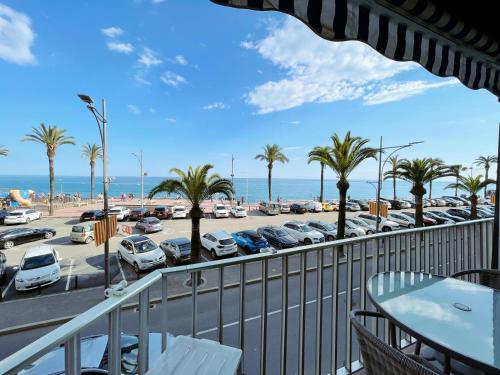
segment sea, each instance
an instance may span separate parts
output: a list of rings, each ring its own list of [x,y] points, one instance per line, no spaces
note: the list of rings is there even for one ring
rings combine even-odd
[[[273,200],[313,200],[319,196],[320,186],[320,179],[303,179],[273,178],[272,183]],[[47,194],[49,190],[49,177],[45,176],[0,175],[0,194],[6,193],[12,189],[27,190],[32,190],[38,194]],[[234,185],[236,193],[235,199],[251,203],[267,199],[267,178],[234,178]],[[78,193],[82,197],[90,197],[90,178],[86,176],[56,176],[56,193],[73,195]],[[141,193],[141,182],[139,177],[129,177],[113,177],[109,185],[109,195],[117,198],[123,194],[132,194],[138,198]],[[347,194],[353,199],[370,199],[375,197],[376,187],[364,180],[350,180],[350,187]],[[431,196],[454,195],[454,190],[444,188],[451,182],[438,180],[433,183]],[[338,190],[336,186],[337,181],[329,179],[324,181],[324,199],[338,199]],[[404,181],[397,181],[397,196],[402,199],[411,198],[410,190],[411,184]],[[144,192],[146,196],[151,189],[165,178],[148,176],[144,180]],[[392,198],[393,194],[392,185],[392,180],[383,181],[381,197]],[[95,195],[102,193],[102,177],[95,177]],[[157,197],[176,197],[173,195],[161,194]]]

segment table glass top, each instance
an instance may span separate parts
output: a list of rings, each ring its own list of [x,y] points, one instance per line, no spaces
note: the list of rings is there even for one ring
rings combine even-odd
[[[437,344],[482,363],[495,368],[500,368],[500,292],[483,286],[451,278],[444,278],[423,273],[403,272],[387,272],[376,275],[369,279],[367,286],[368,292],[375,303],[387,315],[391,317],[400,324],[402,328],[406,327]]]

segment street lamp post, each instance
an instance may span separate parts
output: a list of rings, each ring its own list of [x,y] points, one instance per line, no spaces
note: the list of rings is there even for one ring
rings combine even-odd
[[[90,96],[82,94],[78,94],[78,96],[83,102],[87,104],[87,107],[95,117],[98,126],[101,139],[102,149],[103,171],[103,188],[105,231],[104,254],[104,277],[105,289],[110,288],[110,277],[109,246],[109,218],[108,195],[107,149],[106,146],[106,127],[107,123],[106,118],[106,103],[105,99],[102,99],[102,109],[100,113],[94,106],[94,102]]]
[[[143,201],[144,199],[144,182],[143,163],[143,152],[141,149],[140,155],[135,154],[137,153],[132,153],[133,156],[138,160],[140,165],[141,185],[141,208],[144,207]]]
[[[416,144],[424,143],[422,141],[410,142],[408,144],[395,146],[389,146],[383,147],[383,139],[381,135],[380,139],[379,154],[379,159],[378,180],[377,184],[376,205],[376,232],[378,233],[379,229],[380,213],[380,197],[382,181],[382,174],[386,163],[393,154],[398,151],[404,148],[411,147]],[[386,158],[382,163],[382,155],[384,150],[389,150],[389,149],[393,150]]]

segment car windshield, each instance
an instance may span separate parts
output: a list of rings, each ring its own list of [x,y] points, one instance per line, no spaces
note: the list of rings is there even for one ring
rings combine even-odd
[[[19,212],[12,212],[7,215],[9,216],[21,216],[25,213]]]
[[[225,208],[225,206],[221,205],[217,205],[216,208],[218,210],[224,210]]]
[[[225,238],[227,239],[223,239],[219,240],[219,243],[222,245],[229,245],[234,243],[234,240],[231,238]]]
[[[251,240],[255,242],[262,241],[263,239],[260,235],[256,234],[248,234],[248,236]]]
[[[182,207],[177,207],[179,208],[175,208],[175,212],[183,212],[184,210],[184,208]]]
[[[191,247],[190,243],[187,243],[179,245],[179,250],[182,254],[186,253],[190,253],[191,249]]]
[[[82,233],[86,231],[85,230],[83,226],[73,226],[72,228],[72,232],[78,233]]]
[[[114,208],[110,210],[110,212],[115,213],[120,213],[121,211],[121,209],[119,208]]]
[[[305,232],[310,232],[314,230],[314,229],[307,225],[300,225],[299,227]]]
[[[138,214],[143,212],[143,210],[141,209],[134,209],[133,211],[132,209],[132,213]]]
[[[287,232],[283,230],[279,229],[278,229],[276,230],[275,231],[275,235],[279,237],[284,237],[288,236]]]
[[[137,252],[138,253],[144,253],[155,250],[156,249],[156,245],[153,241],[149,240],[143,240],[145,241],[135,242],[134,245]]]
[[[136,336],[126,335],[121,334],[121,374],[128,375],[137,373],[138,359],[138,339]],[[101,368],[107,371],[108,367],[108,356],[106,352],[102,359],[100,367]]]
[[[165,208],[163,207],[157,207],[156,206],[155,211],[160,212],[166,211],[165,210]]]
[[[241,212],[246,210],[242,207],[238,207],[236,210]]]
[[[22,270],[28,270],[35,269],[48,266],[54,264],[55,262],[54,256],[51,254],[45,254],[43,255],[35,256],[27,258],[24,259],[23,264],[21,267]]]
[[[156,224],[160,223],[160,220],[156,218],[151,218],[147,220],[147,223],[152,224]]]

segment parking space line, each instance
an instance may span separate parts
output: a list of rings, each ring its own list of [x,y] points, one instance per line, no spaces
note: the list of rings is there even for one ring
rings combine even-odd
[[[73,267],[74,263],[74,259],[72,258],[70,258],[69,270],[68,272],[66,284],[65,290],[68,291],[69,289],[70,283],[72,272]]]
[[[210,259],[209,259],[204,255],[201,253],[200,254],[201,258],[206,262],[210,262],[212,260]]]
[[[10,281],[5,289],[3,290],[2,295],[2,299],[4,298],[7,293],[7,292],[13,283],[15,279],[15,277],[17,273],[17,270],[13,275]]]
[[[120,261],[117,255],[115,255],[116,259],[120,272],[121,276],[122,276],[122,280],[126,281],[126,278]]]

